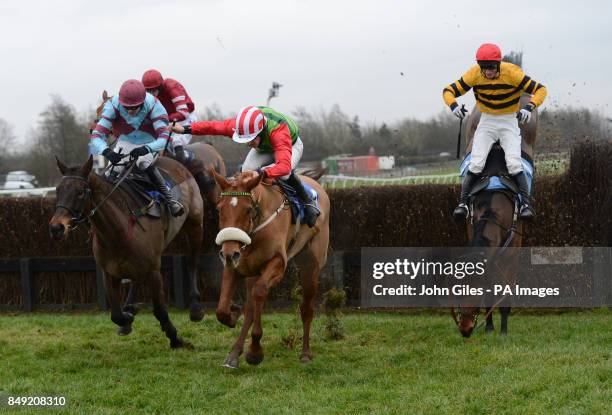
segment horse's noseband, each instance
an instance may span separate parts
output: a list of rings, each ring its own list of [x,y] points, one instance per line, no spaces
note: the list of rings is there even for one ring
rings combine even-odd
[[[81,205],[79,211],[72,207],[56,202],[56,208],[62,208],[66,210],[72,216],[71,221],[77,224],[70,229],[75,229],[79,225],[88,221],[88,216],[84,216],[85,206],[90,197],[92,192],[87,179],[80,176],[62,176],[62,182],[66,179],[78,180],[82,181],[86,183],[86,187],[85,187]]]

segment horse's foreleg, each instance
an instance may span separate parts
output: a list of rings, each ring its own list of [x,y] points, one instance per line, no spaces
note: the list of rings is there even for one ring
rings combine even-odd
[[[134,304],[136,293],[136,285],[133,280],[125,280],[129,282],[129,288],[127,296],[122,309],[125,313],[126,312],[130,313],[135,316],[138,311]]]
[[[508,317],[510,313],[511,309],[511,307],[500,307],[501,319],[501,329],[500,327],[501,334],[505,335],[507,334],[508,326]]]
[[[104,274],[106,291],[111,313],[111,320],[119,326],[116,334],[123,335],[127,335],[131,333],[132,329],[132,324],[134,317],[132,313],[122,310],[121,291],[121,279],[111,276],[105,272]]]
[[[162,330],[170,341],[170,348],[177,348],[190,345],[182,340],[178,335],[177,331],[170,319],[168,314],[163,285],[162,274],[158,271],[153,271],[149,277],[149,283],[153,305],[153,311],[154,315],[159,322]]]
[[[264,357],[263,349],[261,345],[261,340],[263,333],[261,319],[264,305],[268,295],[270,288],[282,280],[284,274],[286,263],[283,258],[276,256],[267,263],[261,275],[255,283],[250,293],[246,294],[253,297],[253,327],[251,333],[252,340],[245,357],[249,364],[258,364],[262,362]]]
[[[494,331],[493,314],[493,312],[491,312],[491,307],[487,307],[485,310],[486,315],[487,314],[485,330],[486,333],[490,333]]]
[[[232,299],[235,293],[237,282],[237,278],[234,271],[226,265],[223,270],[223,274],[221,283],[220,296],[216,311],[216,315],[219,322],[231,328],[235,327],[235,326],[241,313],[240,307],[232,305]]]
[[[195,322],[203,320],[204,312],[200,302],[200,293],[198,289],[198,270],[197,266],[198,256],[202,246],[203,233],[202,224],[202,216],[201,214],[192,219],[188,219],[184,227],[187,233],[189,241],[189,254],[187,261],[188,270],[190,285],[190,320]]]
[[[245,307],[245,314],[243,324],[238,338],[234,344],[228,356],[225,360],[223,366],[231,368],[238,368],[239,364],[239,357],[243,352],[245,340],[253,321],[253,303],[252,296],[250,295],[256,279],[254,278],[247,278],[246,283],[247,297]]]

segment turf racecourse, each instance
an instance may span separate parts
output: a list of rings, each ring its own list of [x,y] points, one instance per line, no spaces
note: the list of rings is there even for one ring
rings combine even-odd
[[[209,312],[202,323],[188,323],[187,313],[172,311],[171,316],[183,337],[196,347],[192,350],[170,350],[167,341],[150,312],[145,311],[138,315],[131,335],[119,338],[107,314],[0,314],[0,394],[35,396],[65,396],[68,400],[67,408],[46,413],[128,414],[177,413],[462,413],[476,414],[522,413],[587,414],[610,413],[612,400],[612,313],[607,310],[538,315],[516,314],[511,316],[508,336],[477,334],[467,341],[460,337],[449,315],[393,313],[346,313],[342,320],[347,336],[341,341],[324,341],[324,317],[315,318],[312,343],[315,360],[307,365],[298,362],[299,345],[289,348],[291,334],[299,333],[300,323],[295,313],[273,313],[264,315],[264,344],[266,356],[261,366],[251,367],[242,358],[240,369],[231,371],[220,366],[238,332],[219,325]],[[3,406],[0,413],[43,413],[36,409],[9,409]]]

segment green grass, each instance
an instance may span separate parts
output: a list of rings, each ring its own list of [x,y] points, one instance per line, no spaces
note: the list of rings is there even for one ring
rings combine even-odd
[[[347,337],[339,341],[324,341],[324,316],[315,320],[312,342],[315,358],[309,365],[298,362],[300,345],[289,349],[282,339],[301,330],[297,315],[290,313],[265,314],[264,321],[265,360],[257,367],[250,366],[242,359],[240,368],[234,371],[219,367],[238,333],[219,325],[209,313],[202,323],[189,323],[185,313],[173,311],[171,315],[181,335],[195,346],[194,350],[170,350],[167,341],[150,312],[145,311],[138,315],[131,336],[119,337],[107,314],[42,314],[0,315],[0,391],[13,395],[58,395],[68,397],[68,413],[104,414],[173,413],[462,413],[476,414],[525,413],[588,414],[610,413],[612,398],[612,313],[606,309],[589,312],[511,316],[508,336],[478,332],[469,340],[462,339],[448,315],[401,313],[350,313],[341,318]],[[12,410],[0,407],[0,413],[30,413],[26,410]]]

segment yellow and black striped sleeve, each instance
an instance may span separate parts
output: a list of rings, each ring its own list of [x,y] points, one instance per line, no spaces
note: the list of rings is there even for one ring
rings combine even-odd
[[[443,90],[443,98],[445,102],[450,108],[453,111],[457,106],[456,98],[463,95],[469,91],[472,87],[470,80],[470,71],[468,71],[460,78],[456,81],[446,86]]]
[[[530,102],[532,104],[536,107],[540,106],[543,102],[547,94],[547,90],[545,86],[530,78],[529,81],[525,83],[524,89],[523,90],[528,93],[532,95]]]
[[[517,71],[517,75],[521,76],[521,80],[517,79],[518,83],[517,89],[521,90],[531,95],[530,103],[535,107],[540,106],[543,102],[547,94],[547,90],[545,86],[530,77],[526,75],[521,71]]]

